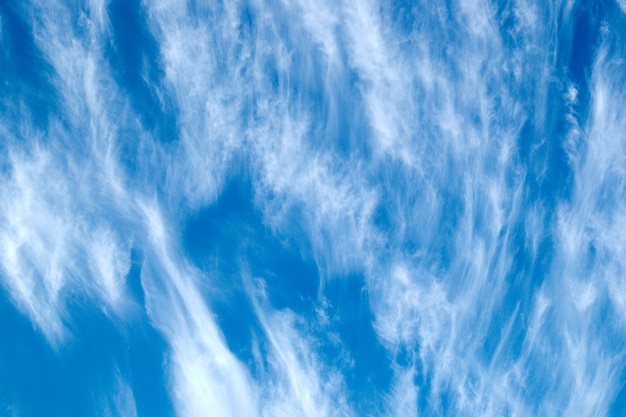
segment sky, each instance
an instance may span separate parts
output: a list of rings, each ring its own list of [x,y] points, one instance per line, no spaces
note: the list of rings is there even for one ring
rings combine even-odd
[[[1,0],[0,5],[0,417],[64,416],[149,417],[564,416],[626,416],[626,0],[271,0]]]

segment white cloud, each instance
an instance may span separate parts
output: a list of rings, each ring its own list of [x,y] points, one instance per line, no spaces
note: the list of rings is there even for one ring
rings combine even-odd
[[[168,193],[174,197],[181,193],[193,209],[214,202],[221,190],[225,175],[232,169],[234,156],[245,143],[245,132],[239,127],[245,123],[243,107],[249,100],[251,94],[245,74],[250,54],[249,47],[241,38],[237,14],[242,6],[236,1],[228,2],[221,11],[221,6],[208,4],[205,8],[216,8],[215,15],[205,13],[204,6],[198,6],[199,15],[195,16],[175,2],[157,1],[148,5],[151,28],[160,45],[165,73],[165,91],[174,97],[177,108],[177,122],[179,129],[179,142],[175,152],[165,161],[168,166]]]
[[[559,208],[560,220],[556,233],[558,241],[558,259],[551,276],[553,292],[555,315],[561,330],[560,335],[568,361],[560,364],[559,372],[570,376],[571,385],[561,388],[570,394],[563,405],[564,409],[582,416],[604,414],[608,412],[619,378],[615,372],[621,365],[621,350],[602,341],[612,340],[614,332],[623,330],[624,320],[623,293],[626,247],[623,231],[626,212],[621,196],[626,195],[625,183],[626,173],[623,168],[626,158],[626,119],[616,109],[626,103],[626,97],[623,93],[623,58],[611,46],[615,39],[609,27],[605,26],[601,30],[602,42],[597,53],[590,82],[591,93],[590,116],[581,134],[582,141],[575,147],[570,148],[570,161],[574,174],[574,189],[571,201],[563,202]],[[621,320],[616,327],[598,323],[602,309],[606,308],[607,295]]]
[[[261,139],[255,148],[260,173],[257,192],[268,223],[276,232],[289,234],[288,225],[294,216],[301,217],[301,223],[313,245],[313,249],[323,275],[341,274],[359,267],[365,255],[367,242],[376,238],[375,233],[368,223],[377,201],[376,191],[366,186],[359,166],[348,161],[340,168],[332,156],[314,150],[305,143],[304,137],[309,125],[303,121],[293,120],[289,113],[269,114],[270,124],[266,132],[263,126],[257,133]]]
[[[616,329],[594,323],[607,302],[618,311],[620,331],[626,318],[626,272],[625,137],[623,65],[606,26],[590,80],[592,101],[590,120],[585,124],[575,112],[583,98],[577,86],[568,83],[562,96],[568,130],[567,151],[574,177],[573,195],[553,213],[548,201],[531,201],[527,180],[543,181],[547,161],[539,160],[549,140],[531,144],[530,157],[539,168],[523,165],[518,152],[523,123],[530,123],[540,137],[554,121],[546,120],[558,10],[529,1],[512,1],[511,27],[500,33],[495,8],[483,1],[461,1],[449,9],[423,4],[411,35],[402,32],[389,9],[375,0],[335,3],[282,2],[276,10],[261,1],[197,4],[198,17],[176,2],[163,0],[146,4],[149,27],[159,44],[166,86],[151,85],[157,95],[170,95],[176,104],[178,140],[163,145],[146,132],[115,84],[102,50],[110,31],[105,1],[91,1],[77,23],[59,2],[35,4],[41,18],[33,26],[36,41],[54,68],[63,124],[51,117],[46,134],[25,123],[14,139],[5,120],[0,125],[9,152],[0,175],[0,260],[2,283],[19,309],[55,344],[63,340],[71,314],[65,309],[68,295],[79,292],[108,312],[122,316],[128,301],[125,284],[133,244],[145,254],[141,278],[150,318],[169,343],[168,375],[175,410],[180,416],[353,415],[342,371],[326,364],[303,318],[288,310],[276,311],[262,293],[248,287],[269,351],[256,351],[263,366],[257,381],[229,349],[210,307],[211,296],[203,292],[218,271],[202,273],[189,264],[180,247],[178,226],[193,212],[214,202],[232,172],[252,178],[254,204],[263,214],[264,225],[279,238],[295,236],[310,245],[321,275],[319,303],[323,301],[324,280],[356,271],[365,275],[376,331],[392,360],[394,376],[387,398],[389,415],[417,415],[419,398],[439,413],[444,392],[451,401],[449,415],[556,415],[558,410],[585,416],[608,411],[623,364],[616,349],[606,344]],[[337,150],[337,113],[353,111],[369,126],[355,139],[373,154]],[[555,240],[553,265],[537,290],[513,273],[513,262],[527,262],[534,271],[547,240]],[[138,135],[136,178],[125,177],[120,131]],[[120,379],[111,410],[120,415],[136,416],[132,387]],[[418,366],[431,379],[430,395],[415,384]],[[571,2],[563,6],[563,28],[572,27]],[[321,103],[315,103],[300,86],[320,88]],[[339,95],[351,93],[355,108],[341,108]],[[387,210],[389,225],[376,225],[377,208]],[[253,27],[245,27],[244,6],[256,17]],[[418,352],[401,365],[398,354],[405,350]],[[511,290],[526,291],[506,307]],[[324,317],[315,317],[308,325],[324,327]],[[72,31],[75,22],[85,31],[83,38]],[[316,83],[318,70],[325,71],[320,87]],[[356,76],[354,92],[346,86]],[[525,235],[517,240],[516,227]]]
[[[341,370],[332,368],[316,351],[316,347],[320,344],[311,333],[312,329],[324,324],[324,320],[319,318],[301,317],[288,310],[275,311],[268,304],[262,280],[255,284],[258,288],[249,287],[248,291],[270,347],[267,359],[269,365],[260,379],[260,416],[317,416],[326,417],[337,416],[345,417],[355,415],[348,403],[345,393],[346,389]]]
[[[10,160],[10,172],[3,179],[4,185],[0,192],[1,221],[0,238],[3,249],[0,257],[4,278],[4,284],[19,308],[28,315],[52,343],[56,344],[63,338],[67,316],[65,301],[70,293],[81,292],[101,300],[104,307],[119,313],[123,303],[125,288],[125,278],[129,268],[130,245],[119,238],[105,222],[96,226],[85,220],[99,210],[90,206],[82,207],[76,203],[87,196],[75,188],[76,179],[63,163],[63,158],[41,146],[36,146],[30,154],[12,153]]]
[[[256,389],[246,369],[229,350],[222,334],[198,287],[199,274],[178,256],[171,238],[169,228],[156,203],[141,202],[140,206],[145,220],[145,228],[149,235],[149,251],[142,269],[142,284],[146,297],[146,308],[156,327],[162,331],[169,343],[171,351],[170,365],[172,398],[178,415],[187,416],[217,415],[224,416],[255,416],[257,408]]]
[[[515,147],[522,124],[531,119],[539,132],[543,131],[545,120],[528,114],[508,92],[512,88],[506,71],[510,71],[520,85],[534,84],[533,77],[521,70],[522,61],[505,56],[488,7],[480,7],[478,2],[465,2],[460,5],[458,20],[463,38],[459,45],[449,45],[459,54],[452,58],[451,65],[458,65],[458,73],[448,72],[441,59],[417,48],[415,54],[426,68],[441,68],[441,71],[412,72],[406,69],[407,52],[394,52],[395,38],[379,14],[376,5],[362,3],[352,6],[352,63],[370,83],[365,85],[365,98],[370,104],[370,116],[383,152],[396,156],[411,169],[419,172],[433,184],[434,196],[396,218],[404,236],[428,236],[423,250],[402,256],[390,265],[380,264],[369,270],[368,286],[373,293],[377,330],[392,352],[404,346],[419,346],[421,361],[433,378],[430,404],[436,408],[436,399],[442,388],[452,394],[454,413],[465,414],[497,415],[505,410],[523,415],[532,409],[534,400],[544,403],[546,416],[550,406],[563,407],[562,398],[582,388],[590,390],[586,408],[605,407],[611,392],[601,387],[591,393],[595,374],[581,379],[578,388],[560,385],[557,378],[545,382],[551,393],[545,399],[525,398],[524,391],[540,382],[535,378],[519,376],[520,370],[534,368],[550,361],[546,346],[556,349],[559,345],[547,335],[544,325],[557,318],[576,329],[591,325],[577,316],[592,308],[602,286],[595,275],[580,282],[564,282],[571,285],[564,302],[553,304],[559,284],[551,283],[534,303],[539,303],[519,359],[509,357],[515,320],[524,322],[526,313],[515,308],[508,317],[497,317],[508,289],[518,279],[510,276],[516,248],[512,233],[516,222],[524,221],[531,263],[535,262],[539,245],[550,231],[544,230],[546,210],[540,201],[522,218],[526,195],[524,180],[526,175],[516,160]],[[451,265],[439,264],[428,249],[438,235],[427,232],[430,224],[445,219],[446,214],[439,212],[442,202],[455,197],[462,208],[453,237],[444,239],[455,242]],[[565,247],[572,247],[563,257],[571,261],[586,250],[587,219],[593,209],[588,208],[580,218],[576,212],[558,229]],[[538,47],[553,41],[539,36],[551,22],[534,9],[519,5],[517,30],[529,33],[521,42]],[[485,365],[482,350],[495,319],[505,321],[506,325],[499,326],[502,336],[489,363]],[[521,57],[538,68],[540,80],[549,74],[549,54],[520,49]],[[434,152],[425,152],[419,143],[400,152],[402,142],[434,131],[438,133]],[[417,84],[424,93],[411,107],[404,104],[407,87]],[[425,114],[420,124],[406,125],[393,122],[395,116],[408,121],[411,114]],[[555,281],[562,282],[559,273],[569,274],[581,266],[576,261],[571,267],[555,267]],[[547,93],[540,88],[534,94],[539,114],[544,105]],[[580,179],[595,182],[603,174],[591,170]],[[610,154],[597,152],[592,157],[601,159],[595,168],[608,166],[602,161]],[[610,357],[588,360],[604,369]],[[564,361],[558,371],[567,376],[572,368]],[[593,340],[594,335],[585,331],[578,342]],[[420,74],[410,82],[401,79],[407,74]],[[570,88],[568,101],[575,104],[575,91]],[[621,150],[616,128],[614,147]],[[390,87],[396,81],[405,91]],[[596,91],[597,100],[603,98],[602,91]],[[578,355],[572,364],[580,362],[582,356]],[[479,123],[469,118],[476,113]],[[418,180],[416,189],[425,188]],[[397,373],[410,372],[410,366]],[[565,306],[572,302],[575,310]]]
[[[388,399],[388,405],[387,414],[399,417],[415,417],[420,415],[417,408],[419,392],[419,388],[415,384],[416,371],[412,368],[397,371],[391,394]]]
[[[137,411],[134,394],[132,388],[127,381],[119,375],[119,371],[116,371],[116,381],[112,392],[106,400],[106,405],[104,408],[103,413],[105,417],[137,417]]]
[[[2,264],[5,275],[4,283],[12,297],[18,305],[52,341],[61,337],[63,332],[62,313],[57,307],[62,290],[73,271],[71,248],[73,229],[67,185],[51,165],[50,154],[37,148],[32,158],[17,155],[12,158],[11,174],[3,179],[4,185],[0,199],[2,218],[1,240],[2,244]]]
[[[118,306],[123,296],[125,278],[129,271],[130,267],[130,248],[122,246],[114,234],[109,229],[96,229],[91,233],[92,240],[89,244],[89,264],[92,277],[96,279],[107,305],[113,306],[114,308]]]
[[[16,304],[46,336],[56,346],[66,334],[65,324],[71,319],[66,307],[68,296],[79,293],[87,296],[108,312],[121,313],[125,302],[125,278],[129,268],[131,236],[122,236],[114,230],[127,214],[126,192],[123,188],[117,161],[115,138],[116,125],[110,122],[109,111],[118,111],[115,92],[109,89],[111,80],[97,57],[99,36],[88,17],[82,14],[81,21],[87,27],[87,39],[79,39],[62,24],[68,20],[67,10],[55,3],[46,1],[45,5],[34,5],[43,18],[32,21],[35,41],[49,59],[55,70],[54,84],[60,94],[59,113],[64,115],[66,123],[62,123],[51,115],[45,133],[30,123],[27,109],[17,132],[4,126],[10,122],[2,119],[3,131],[14,133],[5,136],[5,145],[8,152],[0,195],[2,207],[0,237],[3,247],[1,259],[5,286]]]

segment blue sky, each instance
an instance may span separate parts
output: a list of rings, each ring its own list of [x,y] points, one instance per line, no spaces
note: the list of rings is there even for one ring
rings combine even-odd
[[[4,1],[0,8],[0,416],[48,416],[268,416],[623,416],[626,412],[626,115],[626,1],[457,0],[453,1],[160,0]]]

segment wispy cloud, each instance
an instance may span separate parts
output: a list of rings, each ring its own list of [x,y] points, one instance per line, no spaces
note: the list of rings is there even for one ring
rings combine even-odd
[[[561,389],[571,391],[571,398],[562,406],[567,410],[584,416],[608,413],[620,376],[616,370],[623,366],[623,343],[606,345],[604,341],[612,340],[624,325],[622,282],[626,246],[618,231],[623,229],[625,214],[623,201],[625,173],[623,167],[626,160],[625,143],[626,119],[613,109],[626,100],[623,91],[624,78],[619,75],[623,69],[623,51],[616,47],[615,28],[606,23],[601,29],[601,41],[595,57],[590,85],[591,93],[590,115],[580,133],[582,140],[570,152],[570,159],[574,174],[574,192],[571,200],[560,205],[558,222],[555,232],[558,239],[558,259],[552,276],[551,289],[554,302],[553,319],[560,324],[559,339],[563,345],[564,353],[569,360],[561,364],[561,372],[570,376],[570,385]],[[598,317],[608,308],[613,319],[602,320]]]
[[[36,47],[51,70],[45,73],[56,94],[56,106],[38,124],[29,103],[22,103],[23,115],[0,116],[3,155],[0,159],[0,277],[11,299],[56,348],[66,341],[74,318],[68,303],[77,295],[113,321],[126,318],[133,300],[127,284],[133,249],[141,253],[140,278],[148,317],[167,342],[167,358],[162,367],[177,415],[351,416],[362,410],[360,394],[349,382],[352,357],[343,333],[329,324],[328,287],[362,285],[368,296],[365,317],[390,361],[390,384],[380,387],[385,415],[607,415],[622,381],[626,300],[625,180],[624,55],[618,27],[609,18],[599,29],[599,45],[592,45],[588,80],[566,69],[572,53],[561,45],[572,41],[580,13],[575,2],[551,4],[521,0],[502,5],[480,0],[403,5],[373,0],[334,2],[191,2],[184,6],[168,0],[138,3],[141,34],[155,44],[155,52],[139,51],[134,72],[150,100],[143,109],[114,68],[116,24],[109,1],[93,1],[75,9],[61,2],[34,2],[27,17]],[[311,308],[301,311],[272,305],[271,281],[246,272],[247,252],[235,250],[236,272],[220,267],[220,258],[208,265],[195,261],[182,244],[188,220],[214,204],[233,177],[250,185],[251,210],[259,211],[260,229],[317,267],[317,295],[302,301]],[[227,333],[214,309],[218,283],[230,280],[253,309],[249,346],[256,364],[246,363],[229,348]],[[131,383],[111,370],[116,379],[107,411],[112,415],[139,415]],[[172,126],[159,130],[161,119],[151,124],[148,112],[168,116]],[[330,344],[349,359],[334,362],[327,357]]]
[[[217,325],[198,287],[198,280],[202,277],[181,258],[175,256],[176,250],[170,234],[170,226],[164,220],[158,204],[145,202],[140,204],[151,247],[142,270],[142,284],[146,297],[146,307],[155,326],[163,332],[169,343],[171,351],[170,365],[172,398],[178,413],[184,416],[211,415],[256,416],[256,391],[247,370],[228,349],[221,331]]]
[[[263,371],[260,381],[260,416],[287,416],[291,415],[314,416],[347,416],[356,415],[348,403],[345,382],[341,371],[326,363],[316,348],[323,343],[315,338],[313,329],[324,324],[324,318],[309,318],[302,317],[288,310],[274,311],[268,302],[264,281],[257,279],[256,283],[250,282],[250,277],[245,277],[254,308],[269,346],[266,357],[256,359],[269,365],[261,367]]]
[[[107,87],[106,72],[102,73],[93,56],[98,44],[81,42],[60,26],[68,14],[61,6],[46,2],[45,17],[34,26],[36,44],[48,55],[58,76],[54,84],[62,94],[63,106],[58,110],[69,119],[69,125],[64,125],[51,115],[46,132],[25,122],[14,135],[4,137],[9,152],[2,190],[2,233],[3,249],[2,264],[7,278],[5,282],[16,303],[26,312],[51,342],[56,344],[63,338],[67,316],[65,305],[68,296],[77,292],[96,298],[104,309],[119,313],[124,303],[124,283],[130,264],[130,249],[132,236],[123,236],[113,228],[117,227],[114,212],[125,199],[115,157],[116,146],[114,140],[115,127],[109,120],[110,102],[105,106],[101,97]],[[93,22],[83,15],[82,22],[88,29]],[[68,145],[74,148],[68,153]]]
[[[212,3],[187,9],[169,1],[157,1],[149,6],[150,25],[159,43],[165,74],[165,86],[164,93],[171,94],[177,106],[177,125],[180,137],[174,152],[167,159],[168,192],[176,196],[182,191],[184,199],[194,208],[199,208],[215,200],[223,186],[225,174],[233,169],[235,157],[245,144],[245,120],[251,92],[248,85],[249,79],[246,74],[251,52],[245,37],[245,29],[238,13],[242,13],[242,5],[238,2],[229,2],[223,5]]]
[[[87,197],[89,193],[74,187],[78,180],[62,159],[45,149],[45,145],[36,145],[31,154],[12,153],[10,160],[10,170],[4,181],[1,197],[2,213],[2,264],[6,279],[5,283],[14,300],[31,318],[51,342],[57,343],[65,332],[66,310],[64,306],[68,296],[77,291],[101,300],[103,308],[117,311],[123,306],[125,277],[129,269],[129,258],[130,244],[128,238],[124,240],[107,223],[86,221],[87,217],[99,210],[95,207],[77,205],[77,201]]]
[[[137,417],[137,411],[135,399],[131,386],[119,375],[118,375],[112,392],[107,400],[103,415],[106,417],[120,416],[121,417]]]
[[[59,201],[58,195],[67,195],[67,185],[57,177],[55,182],[50,172],[43,171],[50,165],[50,157],[40,151],[32,161],[13,158],[12,175],[4,179],[5,184],[2,195],[3,228],[2,233],[2,265],[5,272],[5,284],[12,296],[20,306],[44,332],[53,341],[63,333],[63,326],[57,304],[67,273],[71,268],[68,253],[71,249],[69,243],[72,226],[67,220],[65,213],[68,209],[66,201]],[[39,193],[39,186],[46,184],[44,193]],[[52,179],[48,185],[46,179]]]

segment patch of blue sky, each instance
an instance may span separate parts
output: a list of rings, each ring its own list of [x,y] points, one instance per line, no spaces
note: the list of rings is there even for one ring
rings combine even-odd
[[[129,322],[119,326],[118,330],[124,339],[122,343],[124,348],[117,364],[119,370],[124,373],[133,393],[137,415],[174,416],[174,410],[167,390],[168,376],[163,367],[167,364],[169,348],[163,337],[150,323],[148,316],[144,310],[137,308]],[[128,289],[139,306],[145,305],[145,298],[141,281],[141,267],[144,261],[139,250],[133,249],[131,260],[132,264],[127,277]]]
[[[321,284],[316,266],[311,256],[311,249],[287,236],[274,236],[263,223],[262,214],[253,205],[254,198],[249,181],[231,178],[217,201],[210,207],[192,216],[183,229],[183,244],[192,261],[209,272],[217,268],[219,276],[206,288],[213,309],[221,326],[230,349],[249,366],[256,377],[262,377],[261,368],[269,365],[255,363],[254,348],[267,353],[267,340],[251,306],[249,290],[251,283],[245,280],[261,280],[269,302],[275,309],[288,309],[304,317],[316,318],[316,309],[324,308],[328,323],[315,324],[315,319],[306,326],[307,333],[316,336],[317,354],[333,367],[346,368],[346,378],[350,392],[348,399],[355,407],[363,412],[380,407],[380,401],[389,383],[390,374],[387,354],[377,340],[371,324],[371,314],[364,279],[358,276],[337,277],[326,284]],[[323,285],[323,302],[318,301],[319,289]],[[371,399],[361,404],[363,398]],[[247,271],[242,277],[241,269]],[[381,365],[372,367],[372,362]]]
[[[68,304],[68,314],[75,318],[70,325],[70,336],[64,346],[58,350],[52,350],[44,338],[22,317],[3,300],[2,311],[2,339],[11,343],[3,343],[2,348],[3,401],[17,411],[17,415],[32,416],[54,414],[71,416],[88,415],[99,415],[111,398],[111,387],[115,385],[116,374],[111,369],[118,369],[121,374],[125,362],[132,363],[132,370],[141,370],[139,360],[127,353],[135,347],[125,339],[119,323],[112,322],[98,309],[94,309],[83,297],[77,296]],[[140,347],[143,355],[149,355],[154,346],[144,344]],[[133,378],[144,381],[147,374],[137,371]],[[142,386],[149,386],[150,380],[146,379]],[[159,400],[151,398],[151,403]]]
[[[392,381],[391,360],[390,356],[378,339],[372,324],[373,315],[370,309],[369,298],[366,281],[363,277],[358,275],[345,277],[327,283],[324,289],[325,301],[328,305],[326,314],[329,320],[329,329],[339,335],[344,350],[343,355],[336,355],[335,361],[330,354],[329,358],[335,366],[345,369],[344,374],[349,392],[348,399],[356,411],[358,415],[370,413],[380,414],[384,412],[382,405],[384,396],[389,390]]]
[[[142,127],[154,137],[165,143],[176,141],[178,134],[176,108],[170,97],[164,84],[164,77],[159,47],[148,26],[148,22],[145,16],[146,12],[140,1],[113,1],[107,4],[107,15],[111,30],[110,40],[106,43],[104,55],[109,63],[117,83],[131,102],[134,112],[142,122]]]
[[[19,2],[7,1],[0,4],[0,12],[2,27],[0,62],[2,66],[0,82],[5,93],[0,103],[2,111],[13,123],[12,129],[20,128],[21,115],[28,114],[35,128],[46,129],[49,115],[55,115],[58,102],[57,93],[52,83],[56,73],[39,47],[35,43],[30,25],[28,21],[29,15],[27,7]]]
[[[183,246],[190,260],[200,269],[209,273],[216,272],[217,276],[206,286],[205,290],[218,321],[225,330],[226,341],[233,352],[250,365],[254,365],[253,350],[255,337],[260,344],[264,338],[250,299],[249,288],[257,284],[248,281],[261,280],[267,288],[269,303],[279,309],[288,308],[300,314],[314,314],[312,303],[316,298],[319,282],[315,265],[303,259],[299,248],[290,248],[286,240],[282,241],[273,235],[263,223],[262,214],[253,205],[254,198],[249,180],[231,178],[215,203],[209,207],[191,215],[182,229]]]

